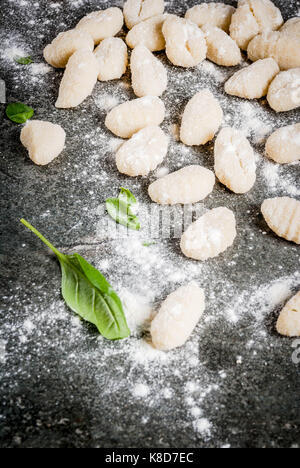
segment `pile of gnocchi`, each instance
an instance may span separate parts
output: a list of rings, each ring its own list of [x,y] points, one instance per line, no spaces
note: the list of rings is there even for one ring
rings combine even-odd
[[[161,98],[168,85],[167,70],[154,52],[165,50],[168,59],[174,66],[188,68],[197,66],[206,58],[220,66],[229,67],[241,64],[243,50],[253,64],[240,68],[225,84],[225,93],[248,100],[266,97],[271,108],[277,112],[286,112],[300,107],[300,17],[292,18],[284,23],[280,10],[269,0],[239,0],[237,8],[221,3],[201,3],[188,10],[184,18],[165,12],[164,0],[126,0],[123,10],[115,7],[93,12],[82,18],[74,29],[59,34],[44,50],[44,57],[47,63],[56,68],[65,68],[56,103],[57,109],[76,108],[92,93],[97,81],[118,80],[125,73],[129,64],[127,46],[131,49],[130,62],[132,85],[136,98],[115,107],[106,116],[105,125],[113,134],[126,140],[116,153],[116,165],[120,173],[130,177],[147,176],[161,164],[168,152],[169,137],[159,128],[165,117],[165,106]],[[183,114],[180,131],[180,141],[187,146],[204,145],[217,135],[214,146],[215,173],[199,165],[188,166],[157,180],[149,186],[148,192],[152,201],[161,205],[190,204],[204,200],[213,190],[216,178],[235,194],[244,194],[251,190],[256,180],[256,163],[253,148],[241,131],[229,127],[221,128],[224,113],[216,97],[207,89],[201,89],[187,104]],[[159,349],[166,350],[180,346],[188,339],[204,310],[204,292],[193,282],[171,294],[163,304],[151,326],[153,344]],[[235,214],[226,207],[218,207],[207,212],[188,228],[181,238],[181,250],[186,257],[202,261],[218,256],[233,244],[237,234]],[[33,162],[42,165],[48,164],[61,153],[65,145],[65,132],[59,125],[41,121],[29,121],[21,133],[21,140]],[[262,213],[269,227],[279,236],[300,245],[300,201],[286,197],[265,200],[262,205]],[[300,161],[300,122],[277,130],[267,139],[265,151],[267,156],[280,165]],[[278,318],[277,329],[279,333],[288,336],[300,336],[300,291],[286,306]],[[128,31],[125,42],[117,36],[125,22]]]

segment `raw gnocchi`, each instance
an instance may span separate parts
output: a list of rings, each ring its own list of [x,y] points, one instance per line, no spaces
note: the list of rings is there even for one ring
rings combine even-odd
[[[160,125],[164,119],[165,115],[165,107],[163,102],[158,97],[152,96],[147,96],[145,97],[126,102],[116,107],[109,112],[106,118],[105,123],[106,127],[114,134],[122,138],[131,138],[136,133],[147,126],[154,125]]]
[[[277,31],[266,33],[256,36],[249,44],[247,52],[249,60],[254,61],[268,57],[274,58],[278,64],[281,70],[286,70],[300,66],[300,59],[299,38],[295,35],[286,34]]]
[[[60,85],[59,94],[56,104],[55,104],[57,108],[71,108],[79,105],[91,94],[96,83],[99,70],[99,65],[93,52],[84,50],[79,50],[72,55],[68,62]]]
[[[28,150],[30,159],[37,165],[47,165],[57,157],[63,150],[65,145],[66,134],[61,126],[49,122],[36,120],[30,120],[21,131],[21,137],[20,135],[21,142],[26,148]]]
[[[133,177],[140,176],[147,176],[152,171],[156,169],[159,164],[161,164],[167,153],[169,140],[162,130],[157,126],[148,126],[135,134],[126,142],[121,146],[116,155],[116,162],[119,172]]]
[[[232,191],[239,194],[243,194],[249,191],[254,185],[256,178],[256,166],[254,152],[249,142],[242,132],[232,128],[223,128],[216,139],[214,152],[215,162],[215,173],[220,182]]]
[[[133,48],[140,44],[144,45],[152,52],[156,51],[160,51],[165,49],[165,39],[162,32],[162,28],[165,21],[171,15],[166,14],[162,15],[159,15],[142,22],[133,27],[129,32],[126,37],[126,42],[129,47]]]
[[[204,35],[197,25],[188,20],[174,16],[172,16],[165,20],[162,30],[166,43],[166,54],[171,63],[177,66],[186,67],[193,67],[201,63],[206,57],[207,47]]]
[[[225,93],[247,99],[258,99],[267,95],[269,87],[271,83],[280,70],[275,60],[271,58],[268,58],[263,60],[259,60],[251,65],[241,69],[232,76],[225,84]]]
[[[93,38],[95,45],[98,45],[103,39],[114,36],[122,29],[124,21],[123,14],[119,8],[113,7],[105,10],[96,11],[92,12],[81,19],[75,28],[88,32]]]
[[[128,29],[132,29],[135,25],[150,18],[164,13],[164,0],[127,0],[124,5],[123,13],[124,15],[126,25]]]
[[[198,165],[191,165],[183,168],[171,174],[169,174],[157,180],[149,186],[148,192],[150,197],[153,201],[162,205],[189,204],[196,203],[204,199],[212,192],[215,182],[215,177],[212,171]]]
[[[285,34],[294,35],[298,37],[299,39],[300,35],[300,17],[293,17],[295,18],[291,18],[281,27],[280,32],[281,32]]]
[[[123,40],[119,38],[112,37],[103,40],[100,44],[95,50],[94,53],[97,59],[99,66],[100,72],[98,76],[98,80],[103,81],[107,81],[111,80],[120,79],[121,77],[126,71],[128,63],[128,55],[127,48]]]
[[[287,197],[268,199],[263,202],[261,210],[264,217],[268,225],[278,236],[300,245],[300,202],[295,199]]]
[[[297,69],[293,69],[279,73],[270,85],[267,97],[270,106],[277,112],[282,112],[292,110],[298,108],[300,105],[300,68],[295,68]]]
[[[204,292],[195,282],[191,282],[170,294],[162,304],[160,309],[151,324],[151,336],[154,347],[160,350],[167,351],[184,345],[192,333],[204,312],[205,308],[205,297]]]
[[[223,3],[218,3],[212,2],[210,3],[204,3],[195,6],[189,9],[186,13],[185,18],[190,20],[195,23],[200,27],[206,25],[215,26],[227,32],[228,33],[233,13],[237,10],[233,6],[227,5]]]
[[[242,58],[241,52],[238,46],[234,40],[225,32],[221,29],[214,26],[206,25],[202,27],[202,30],[206,39],[207,47],[207,58],[213,62],[221,66],[233,66],[237,65],[241,62]]]
[[[136,96],[141,97],[149,95],[155,96],[159,96],[163,94],[167,87],[168,78],[166,69],[160,61],[153,55],[149,49],[142,45],[138,45],[133,51],[131,57],[131,62],[132,84],[133,90]]]
[[[279,334],[290,337],[296,337],[300,336],[300,290],[296,295],[291,298],[282,310],[278,319],[276,327]]]
[[[230,29],[230,35],[237,43],[241,49],[246,50],[250,41],[258,34],[278,29],[283,23],[283,19],[280,10],[269,0],[239,0],[237,11],[233,14]]]
[[[52,42],[52,43],[46,46],[43,53],[46,61],[51,65],[56,68],[65,68],[67,64],[69,59],[76,51],[81,49],[83,50],[94,51],[94,42],[92,36],[88,32],[81,30],[73,29],[68,31],[60,33]]]
[[[189,227],[183,235],[181,241],[181,249],[184,255],[195,260],[206,261],[207,259],[216,257],[230,247],[233,243],[237,235],[236,228],[236,223],[234,213],[230,210],[224,207],[220,207],[209,211],[201,217]]]
[[[199,92],[188,102],[183,115],[180,133],[180,138],[183,143],[189,146],[198,145],[203,145],[213,139],[221,124],[223,119],[223,112],[218,101],[208,89],[204,89]]]
[[[295,124],[287,126],[279,129],[274,132],[268,139],[266,143],[266,153],[268,157],[276,162],[281,164],[285,164],[293,162],[300,160],[300,123]]]

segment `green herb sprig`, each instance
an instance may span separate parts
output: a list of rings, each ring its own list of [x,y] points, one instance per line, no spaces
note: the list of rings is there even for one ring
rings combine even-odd
[[[32,57],[30,56],[24,57],[18,56],[17,55],[14,59],[16,63],[17,63],[21,65],[28,65],[32,63],[33,63]]]
[[[117,223],[134,230],[140,230],[141,226],[139,221],[137,217],[133,212],[132,207],[137,204],[136,198],[134,196],[129,190],[122,187],[118,198],[108,198],[106,201],[106,208],[108,213]]]
[[[9,119],[14,122],[19,124],[23,124],[24,123],[34,115],[34,110],[30,107],[22,103],[10,103],[6,108],[6,114]]]

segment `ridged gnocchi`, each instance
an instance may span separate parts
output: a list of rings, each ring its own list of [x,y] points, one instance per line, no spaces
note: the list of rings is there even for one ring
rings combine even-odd
[[[220,207],[209,211],[201,217],[188,228],[181,238],[181,249],[184,255],[195,260],[206,261],[207,259],[216,257],[229,248],[233,243],[237,235],[236,228],[236,222],[234,214],[232,211],[224,207]]]
[[[161,164],[167,153],[169,140],[163,131],[157,126],[149,126],[136,133],[126,142],[121,146],[116,155],[116,162],[119,172],[133,177],[140,176],[147,176],[152,171],[156,169],[159,164]]]
[[[103,40],[94,52],[98,62],[100,71],[98,77],[98,81],[107,81],[111,80],[120,79],[126,71],[128,63],[128,55],[127,48],[123,40],[119,38],[112,37]]]
[[[93,38],[95,45],[98,45],[102,40],[116,35],[123,27],[124,19],[122,11],[119,8],[113,7],[105,10],[95,11],[90,13],[81,19],[75,28],[88,32]]]
[[[162,30],[166,43],[166,53],[168,58],[174,65],[188,68],[189,67],[193,67],[201,63],[206,57],[207,47],[205,39],[203,34],[196,24],[188,20],[174,16],[173,16],[166,19],[163,26]]]
[[[124,5],[123,13],[124,15],[126,25],[128,29],[132,29],[135,25],[150,18],[164,13],[164,0],[127,0]]]
[[[105,121],[106,127],[114,134],[122,138],[131,138],[136,133],[147,126],[154,125],[160,125],[164,119],[165,115],[165,107],[163,102],[158,97],[152,96],[147,96],[145,97],[126,102],[112,109],[108,114]]]
[[[134,26],[128,33],[126,37],[126,42],[129,47],[133,49],[135,47],[140,44],[144,45],[152,52],[156,51],[160,51],[165,49],[165,39],[162,32],[162,28],[165,21],[171,15],[166,14],[162,15],[155,16]]]
[[[300,202],[295,199],[288,197],[280,197],[265,200],[262,205],[261,211],[268,225],[278,236],[300,245]]]
[[[215,26],[221,29],[228,33],[233,13],[237,10],[233,6],[227,5],[223,3],[218,3],[212,2],[210,3],[202,3],[191,8],[186,12],[185,18],[190,20],[195,23],[200,27],[206,25]]]
[[[21,137],[20,135],[21,142],[26,148],[28,150],[30,159],[37,165],[47,165],[52,161],[63,151],[65,144],[66,134],[62,127],[59,125],[44,121],[34,120],[30,120],[21,131]]]
[[[132,85],[135,95],[141,97],[149,95],[156,96],[161,96],[164,92],[166,90],[168,81],[167,72],[163,64],[153,55],[149,49],[142,45],[138,45],[132,52],[131,57],[131,63]]]
[[[198,165],[191,165],[183,168],[173,173],[167,175],[157,180],[149,186],[148,192],[150,197],[153,201],[162,205],[189,204],[196,203],[204,199],[212,192],[215,182],[215,177],[212,171]]]
[[[276,328],[279,334],[289,337],[296,337],[300,336],[300,291],[289,300],[281,312],[277,322]]]
[[[96,83],[99,72],[99,65],[93,52],[84,50],[78,50],[70,58],[68,62],[60,85],[58,98],[55,104],[57,108],[71,108],[76,107],[82,103],[92,92]]]
[[[300,105],[300,68],[295,68],[297,69],[293,69],[279,73],[273,81],[270,86],[268,92],[267,99],[271,108],[278,112],[283,112],[292,110],[298,108]]]
[[[258,99],[267,95],[269,87],[271,83],[280,70],[275,60],[271,58],[268,58],[263,60],[259,60],[251,65],[241,69],[232,76],[225,84],[225,93],[247,99]]]
[[[273,133],[268,139],[266,143],[266,153],[268,157],[278,163],[283,164],[291,163],[300,160],[300,123],[295,124],[280,128]]]
[[[81,30],[73,29],[68,31],[60,33],[52,42],[52,43],[46,46],[43,53],[46,62],[56,68],[65,68],[67,64],[70,57],[78,50],[85,50],[94,51],[94,42],[92,36],[88,32]]]
[[[180,132],[180,138],[183,143],[189,146],[198,145],[203,145],[213,139],[221,124],[223,119],[223,112],[218,101],[208,89],[204,89],[197,93],[188,103],[184,111]]]
[[[254,152],[249,142],[242,132],[232,128],[223,128],[216,139],[214,151],[215,164],[214,166],[216,175],[220,182],[232,191],[238,194],[243,194],[249,191],[254,185],[256,178],[256,166]]]
[[[225,32],[221,29],[217,27],[209,25],[202,26],[202,30],[206,39],[207,47],[207,58],[213,62],[221,66],[236,66],[241,62],[242,58],[241,52],[238,46],[234,40]]]

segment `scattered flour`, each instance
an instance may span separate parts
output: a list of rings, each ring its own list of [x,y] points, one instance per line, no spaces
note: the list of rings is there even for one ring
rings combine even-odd
[[[132,393],[135,398],[144,398],[148,396],[150,392],[150,390],[148,386],[144,384],[140,383],[138,385],[137,383],[133,389],[132,388]]]
[[[96,96],[94,97],[94,101],[97,107],[103,110],[108,111],[120,104],[120,99],[116,96],[109,94],[102,94],[104,95]]]
[[[296,187],[291,175],[287,173],[286,166],[280,165],[272,162],[265,159],[263,162],[262,173],[270,193],[278,194],[278,190],[284,191],[286,196],[294,197],[300,195],[300,189]]]
[[[134,294],[127,290],[124,289],[120,291],[120,296],[123,303],[125,313],[128,325],[133,335],[138,335],[149,328],[150,323],[153,315],[153,309],[150,303],[148,298],[142,297],[138,295]]]
[[[201,419],[196,419],[193,423],[194,430],[202,437],[205,439],[206,439],[211,436],[211,424],[209,420],[205,418],[199,418]]]
[[[6,360],[6,349],[7,341],[0,339],[0,364],[5,364]]]

